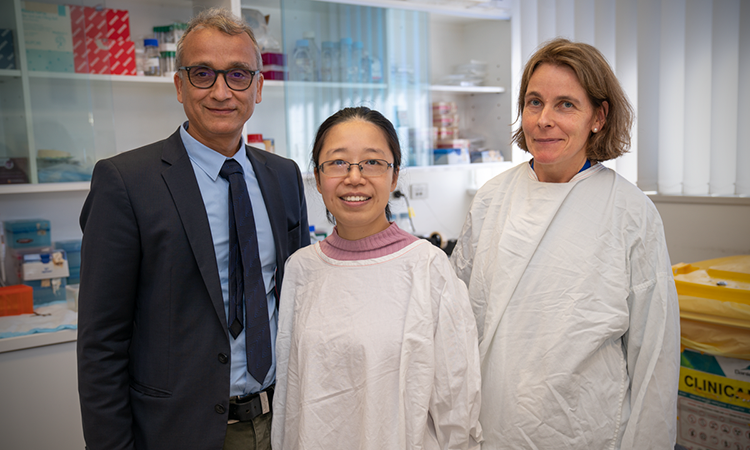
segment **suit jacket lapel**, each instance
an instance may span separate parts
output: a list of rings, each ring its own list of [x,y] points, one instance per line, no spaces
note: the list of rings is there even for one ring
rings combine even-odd
[[[172,195],[176,207],[181,218],[182,223],[213,305],[225,331],[227,327],[222,293],[211,232],[200,190],[196,180],[194,170],[180,137],[178,129],[165,143],[162,159],[169,166],[161,173]]]

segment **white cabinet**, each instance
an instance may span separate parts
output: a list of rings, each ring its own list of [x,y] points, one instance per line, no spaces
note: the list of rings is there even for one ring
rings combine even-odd
[[[455,16],[432,13],[430,30],[431,84],[432,101],[451,101],[456,103],[460,119],[459,125],[461,137],[480,138],[484,141],[484,147],[500,151],[506,161],[511,161],[511,147],[510,143],[512,115],[514,104],[511,93],[505,88],[511,84],[510,51],[510,20],[503,20]],[[457,66],[466,64],[473,60],[487,62],[487,74],[483,85],[473,87],[451,86],[442,85],[441,81],[454,72]]]

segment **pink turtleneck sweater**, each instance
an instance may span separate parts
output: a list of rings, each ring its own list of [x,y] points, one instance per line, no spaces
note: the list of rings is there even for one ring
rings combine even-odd
[[[393,221],[388,228],[376,234],[354,241],[347,240],[339,236],[335,227],[331,235],[324,240],[320,242],[321,251],[327,256],[333,259],[344,261],[362,260],[371,259],[388,255],[398,251],[419,239],[416,237],[400,229]]]

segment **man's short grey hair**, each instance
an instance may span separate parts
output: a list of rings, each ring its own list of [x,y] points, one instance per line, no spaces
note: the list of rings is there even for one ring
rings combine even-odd
[[[218,30],[232,36],[245,33],[250,37],[253,43],[257,61],[257,70],[262,70],[262,58],[259,46],[252,30],[246,22],[226,9],[222,8],[211,8],[202,11],[191,19],[186,30],[178,42],[176,50],[176,67],[183,67],[182,58],[184,41],[189,34],[196,29],[211,28]],[[180,77],[183,76],[182,71],[178,71]]]

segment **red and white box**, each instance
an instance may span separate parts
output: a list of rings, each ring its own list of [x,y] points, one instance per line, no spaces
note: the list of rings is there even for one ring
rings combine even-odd
[[[82,73],[101,74],[110,74],[110,52],[111,42],[104,38],[90,39],[92,38],[86,38],[85,52],[81,56],[82,61],[80,68]],[[77,64],[78,58],[74,52],[74,59]],[[79,66],[76,64],[76,72],[79,72]]]
[[[120,10],[106,9],[106,37],[110,39],[119,40],[130,40],[131,38],[130,34],[129,13],[127,10]]]
[[[128,10],[98,9],[91,7],[71,5],[71,22],[75,72],[82,73],[122,75],[136,75],[135,52],[135,45],[130,39],[129,14]]]
[[[110,54],[110,71],[112,75],[136,75],[136,66],[135,43],[129,40],[115,40],[112,44],[109,50]]]
[[[77,36],[87,37],[93,39],[107,37],[107,23],[106,10],[98,10],[92,7],[70,5],[71,17],[71,26],[74,37]]]
[[[135,50],[135,46],[132,41],[116,40],[107,39],[103,38],[95,39],[86,38],[85,52],[81,54],[75,54],[76,64],[76,72],[83,73],[101,74],[122,75],[136,75]]]

